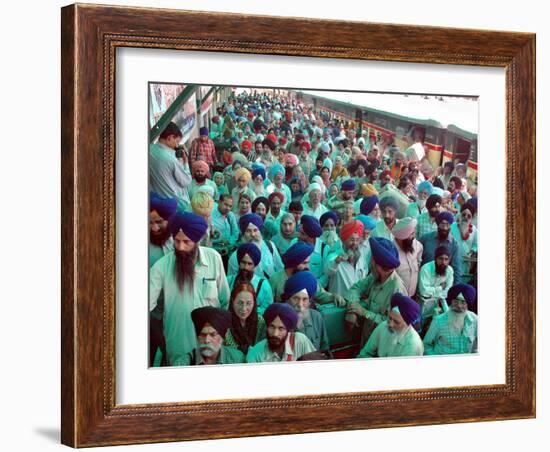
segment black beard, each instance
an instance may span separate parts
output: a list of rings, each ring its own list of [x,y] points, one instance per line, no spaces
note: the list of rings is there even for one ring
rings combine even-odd
[[[150,233],[150,243],[156,246],[161,247],[165,244],[168,239],[170,235],[170,231],[168,227],[163,230],[161,228],[161,232],[158,234],[154,234],[151,230]]]
[[[437,265],[436,263],[435,267],[435,271],[437,275],[441,276],[445,276],[447,267],[447,265]]]
[[[449,235],[450,230],[441,231],[443,230],[438,230],[438,239],[441,240],[447,240]]]
[[[195,181],[199,183],[203,183],[206,179],[206,175],[195,175]]]
[[[272,337],[268,335],[267,338],[268,346],[271,351],[276,351],[283,345],[286,340],[288,333],[286,334],[284,338],[280,339],[275,337]]]
[[[408,238],[410,239],[405,239],[401,240],[401,249],[407,253],[413,253],[414,250],[413,245],[414,238]]]
[[[240,283],[250,283],[255,273],[249,270],[242,270],[241,268],[237,274],[235,280],[234,286],[238,285]]]
[[[191,290],[193,286],[195,273],[195,264],[198,253],[198,245],[195,244],[195,246],[193,250],[189,252],[175,250],[176,263],[175,268],[175,277],[179,288],[182,292],[185,285],[189,283]]]

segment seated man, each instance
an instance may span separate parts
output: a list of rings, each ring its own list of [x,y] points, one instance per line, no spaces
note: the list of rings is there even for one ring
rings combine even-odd
[[[277,248],[280,254],[283,255],[288,249],[291,245],[296,236],[295,230],[296,226],[296,222],[294,216],[290,213],[285,213],[281,219],[279,230],[272,238],[272,242]]]
[[[431,355],[452,354],[477,353],[477,349],[478,339],[477,335],[478,321],[477,315],[468,309],[475,305],[476,293],[475,287],[465,284],[459,284],[450,288],[448,292],[447,299],[450,309],[446,312],[434,318],[424,339],[425,355]]]
[[[255,274],[255,270],[261,261],[261,252],[257,245],[253,243],[246,243],[239,246],[236,252],[239,269],[237,275],[229,275],[227,279],[231,292],[237,284],[243,282],[249,282],[253,287],[255,291],[257,299],[257,309],[259,314],[263,314],[265,310],[273,301],[273,293],[270,285],[265,278]]]
[[[227,330],[231,324],[231,316],[229,312],[223,309],[207,306],[192,310],[191,315],[197,337],[198,347],[183,355],[176,355],[173,365],[177,366],[194,365],[229,364],[245,362],[245,358],[242,352],[236,348],[223,346],[223,341],[226,334]]]
[[[318,311],[314,309],[310,309],[310,300],[314,297],[317,290],[318,282],[312,273],[308,271],[302,271],[295,274],[288,279],[285,284],[282,299],[294,308],[298,315],[297,331],[306,335],[316,349],[323,352],[329,352],[330,346],[325,324],[322,314]]]
[[[378,325],[361,351],[358,356],[359,358],[366,357],[387,357],[410,356],[423,356],[424,348],[421,338],[412,325],[420,319],[420,306],[413,299],[399,293],[395,293],[391,298],[390,309],[387,320]]]
[[[274,303],[268,307],[263,316],[267,327],[267,337],[249,349],[247,356],[247,362],[251,363],[266,362],[295,361],[305,354],[315,351],[315,348],[307,336],[299,332],[295,332],[298,320],[298,316],[294,309],[289,305],[285,303]]]
[[[365,278],[353,285],[347,297],[351,302],[348,306],[348,311],[346,315],[346,321],[351,324],[360,326],[361,331],[360,347],[365,344],[373,330],[381,323],[386,320],[391,298],[394,293],[407,294],[406,288],[395,270],[400,264],[398,253],[394,243],[381,237],[369,237],[372,255],[371,266],[371,273]],[[366,308],[358,302],[364,300]]]

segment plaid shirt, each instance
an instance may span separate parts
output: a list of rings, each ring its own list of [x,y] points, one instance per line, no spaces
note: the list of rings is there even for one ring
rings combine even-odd
[[[478,322],[477,315],[467,310],[462,331],[460,332],[450,326],[449,317],[449,310],[445,313],[434,317],[429,329],[424,339],[424,349],[426,355],[458,354],[471,353],[477,353],[477,330]]]
[[[418,240],[424,235],[430,232],[437,231],[437,224],[434,219],[430,218],[428,211],[426,211],[417,216],[416,237]]]
[[[191,162],[199,160],[203,160],[211,166],[216,163],[216,153],[215,146],[211,138],[204,142],[200,138],[196,138],[198,139],[193,140],[191,147],[190,158]]]

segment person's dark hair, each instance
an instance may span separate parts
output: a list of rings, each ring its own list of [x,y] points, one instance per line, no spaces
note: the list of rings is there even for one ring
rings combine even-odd
[[[262,147],[263,146],[267,145],[272,151],[275,150],[276,145],[271,139],[267,138],[265,138],[262,143]]]
[[[246,193],[241,193],[238,198],[238,199],[240,203],[240,200],[244,198],[245,199],[249,200],[248,201],[252,203],[252,201],[250,195]]]
[[[472,213],[472,216],[476,214],[477,210],[476,206],[472,203],[472,202],[468,201],[467,202],[461,205],[460,212],[462,213],[463,211],[467,209],[468,210]]]
[[[303,212],[304,209],[302,203],[299,201],[292,201],[289,205],[289,212],[293,211],[298,212]]]
[[[255,345],[258,327],[257,296],[254,288],[250,282],[239,281],[241,282],[236,283],[231,293],[229,304],[229,311],[231,314],[231,323],[230,331],[238,345],[238,348],[246,355],[249,347]],[[243,327],[233,307],[233,303],[237,295],[244,291],[251,293],[254,301],[254,305],[250,315],[245,322],[245,326]]]
[[[170,122],[167,126],[161,133],[159,136],[160,139],[165,139],[169,137],[170,136],[183,137],[182,133],[180,129],[174,122]]]
[[[224,194],[220,194],[218,202],[222,202],[225,201],[226,198],[231,198],[232,200],[232,195],[228,193]]]
[[[441,179],[440,178],[436,178],[433,182],[433,186],[435,187],[442,188],[440,189],[444,190],[444,185]]]
[[[259,204],[264,204],[264,205],[266,208],[266,210],[269,210],[269,200],[265,197],[257,197],[252,203],[251,208],[252,212],[254,212],[255,214],[256,209]]]
[[[400,178],[398,184],[398,189],[401,189],[407,187],[407,186],[410,182],[410,178],[409,177],[405,175]]]
[[[455,189],[460,190],[462,187],[462,181],[458,176],[454,176],[450,178],[450,181],[454,182],[455,186]]]

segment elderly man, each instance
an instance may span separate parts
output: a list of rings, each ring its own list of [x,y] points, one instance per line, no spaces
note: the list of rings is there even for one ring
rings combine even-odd
[[[313,216],[318,219],[326,212],[329,210],[321,203],[322,195],[321,186],[317,183],[312,183],[309,187],[307,196],[307,200],[304,205],[304,209],[303,214]]]
[[[189,195],[191,199],[198,191],[202,187],[210,187],[213,192],[213,198],[216,199],[217,197],[217,188],[216,184],[212,180],[208,178],[210,170],[208,164],[202,160],[198,160],[193,162],[192,169],[192,173],[193,179],[189,188]]]
[[[189,206],[189,199],[188,188],[191,182],[191,176],[187,167],[185,152],[181,161],[177,158],[175,152],[182,138],[182,132],[176,124],[171,121],[160,135],[157,143],[150,144],[149,149],[149,189],[160,196],[168,198],[176,198],[178,201],[178,210],[183,211]]]
[[[280,163],[273,164],[269,170],[269,178],[272,182],[267,188],[267,193],[270,195],[275,192],[281,192],[284,196],[283,204],[282,208],[285,210],[287,209],[291,201],[291,193],[290,189],[287,185],[283,183],[285,175],[285,169]]]
[[[274,303],[264,312],[263,316],[267,327],[267,338],[259,342],[248,350],[247,359],[248,363],[269,362],[295,361],[303,355],[316,351],[315,348],[305,334],[295,331],[298,323],[298,315],[294,309],[288,304],[284,303]]]
[[[422,259],[422,265],[435,259],[435,250],[440,246],[445,246],[448,250],[450,254],[450,264],[454,272],[454,284],[461,283],[463,259],[462,251],[457,241],[450,233],[451,226],[454,221],[453,215],[449,212],[440,212],[436,218],[437,231],[426,234],[419,239],[424,248]]]
[[[364,226],[362,222],[358,220],[354,220],[344,225],[340,231],[343,247],[342,251],[332,253],[328,258],[325,264],[325,272],[329,280],[329,292],[336,294],[344,297],[355,283],[367,277],[369,270],[367,261],[365,255],[365,250],[361,245]]]
[[[205,306],[192,310],[191,316],[196,334],[198,347],[183,355],[178,354],[174,360],[173,366],[226,364],[245,363],[245,356],[238,348],[224,346],[223,341],[227,331],[231,324],[231,315],[227,310],[209,306]]]
[[[347,300],[351,300],[346,317],[346,322],[356,324],[357,319],[361,330],[361,347],[365,344],[375,327],[386,319],[391,297],[394,293],[408,294],[405,286],[395,270],[400,266],[399,255],[394,242],[380,237],[369,237],[372,256],[371,265],[371,273],[365,278],[353,285],[348,294]],[[362,306],[359,301],[364,300],[366,307]]]
[[[316,293],[318,285],[317,281],[313,274],[307,271],[301,271],[291,276],[285,283],[282,299],[292,306],[298,315],[297,330],[306,335],[317,351],[329,352],[330,346],[325,324],[322,314],[318,311],[314,309],[310,309],[310,303]]]
[[[436,194],[432,194],[427,198],[426,203],[426,211],[422,212],[417,218],[416,238],[421,239],[423,235],[437,230],[437,225],[435,219],[442,209],[441,205],[442,203],[442,197]]]
[[[239,236],[239,229],[236,217],[234,212],[232,212],[233,206],[233,200],[232,196],[228,194],[220,195],[220,196],[217,206],[213,211],[211,216],[212,226],[212,241],[214,246],[226,244],[232,246],[236,244]]]
[[[335,195],[330,198],[327,203],[329,209],[337,212],[341,218],[344,212],[345,203],[349,201],[353,202],[355,198],[356,182],[352,179],[348,179],[343,181],[341,185],[341,191]]]
[[[375,228],[371,233],[371,237],[381,237],[391,241],[395,240],[392,233],[392,229],[395,225],[397,221],[396,214],[399,207],[399,202],[393,195],[388,195],[380,199],[379,206],[383,221],[378,222]]]
[[[318,239],[321,243],[321,253],[322,262],[325,262],[329,254],[332,252],[340,251],[342,248],[342,243],[337,233],[336,228],[338,221],[338,217],[336,213],[332,211],[327,211],[320,217],[319,221],[322,228],[322,234]]]
[[[265,241],[262,236],[260,230],[263,226],[263,222],[260,216],[253,213],[242,216],[239,220],[239,226],[242,236],[242,243],[253,243],[260,247],[262,259],[260,264],[255,268],[255,274],[269,279],[273,273],[282,269],[283,265],[279,253],[273,243],[269,241]],[[236,251],[229,257],[228,268],[228,275],[235,275],[238,271],[237,252]]]
[[[193,140],[189,157],[189,159],[192,166],[195,161],[202,160],[204,161],[211,167],[217,164],[217,160],[215,146],[213,141],[209,137],[208,127],[201,127],[199,130],[199,137]]]
[[[433,185],[428,181],[422,181],[418,186],[417,190],[418,196],[417,201],[409,204],[406,215],[407,217],[416,218],[425,212],[427,212],[427,205],[426,207],[427,200],[432,194],[433,189]]]
[[[322,234],[323,231],[318,220],[315,217],[307,215],[302,215],[301,222],[298,233],[298,237],[296,241],[300,241],[311,244],[314,248],[314,251],[311,257],[311,272],[319,279],[321,279],[323,275],[323,259],[321,253],[322,244],[318,239]]]
[[[296,237],[296,223],[295,219],[293,215],[289,213],[285,213],[281,218],[279,230],[272,238],[272,241],[281,255],[283,255],[289,248],[293,242]]]
[[[227,307],[230,294],[221,257],[215,250],[197,245],[208,229],[207,221],[194,213],[175,213],[168,225],[174,241],[174,252],[166,255],[157,261],[150,270],[149,307],[151,312],[156,308],[161,290],[164,295],[164,313],[163,320],[168,362],[172,364],[176,356],[184,355],[194,349],[197,344],[191,321],[191,310],[206,305]]]
[[[255,274],[255,270],[261,261],[261,252],[258,246],[253,243],[246,243],[240,245],[236,251],[239,268],[238,273],[227,277],[229,287],[231,291],[239,282],[249,282],[253,287],[255,291],[257,300],[257,307],[258,313],[262,314],[274,300],[273,293],[271,286],[266,279]]]
[[[359,207],[359,213],[368,216],[372,218],[377,222],[381,220],[381,215],[379,205],[379,199],[377,195],[370,195],[364,197],[361,201]]]
[[[387,320],[378,325],[361,351],[358,356],[359,358],[366,357],[390,357],[413,356],[422,356],[424,352],[424,348],[422,340],[413,326],[420,318],[420,306],[412,299],[402,294],[396,293],[391,297],[390,308]]]
[[[422,325],[425,334],[434,316],[446,311],[448,308],[446,301],[447,294],[450,288],[453,284],[454,276],[454,270],[449,266],[450,260],[450,254],[448,250],[445,246],[439,246],[435,252],[435,260],[428,262],[421,267],[419,279],[418,292],[418,298],[422,306]]]
[[[407,290],[408,296],[412,297],[416,294],[420,267],[423,251],[423,246],[415,237],[415,231],[417,223],[415,218],[407,217],[398,221],[392,230],[399,255],[400,265],[396,270],[397,273],[402,280]]]
[[[284,194],[280,192],[274,192],[269,195],[268,199],[269,205],[269,211],[266,215],[265,222],[265,227],[267,234],[271,237],[276,234],[279,228],[281,219],[285,212],[282,208],[284,204]]]
[[[459,284],[450,288],[447,297],[447,301],[450,307],[448,311],[434,318],[424,339],[425,355],[432,355],[472,353],[477,353],[478,341],[478,320],[477,315],[469,310],[474,306],[476,295],[476,291],[474,287],[466,284]]]

